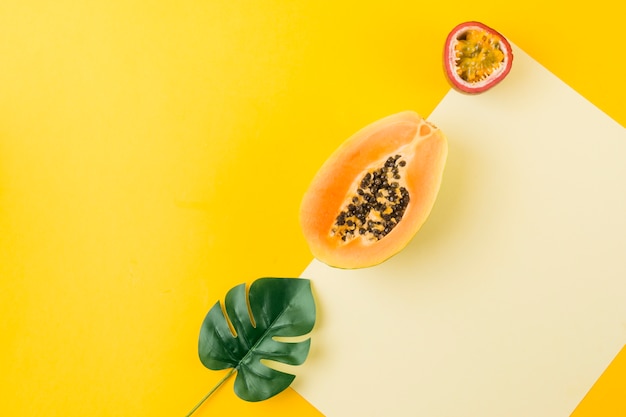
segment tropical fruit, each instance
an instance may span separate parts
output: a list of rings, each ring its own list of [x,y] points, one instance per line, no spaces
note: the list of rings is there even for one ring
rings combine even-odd
[[[404,248],[426,220],[434,204],[442,179],[447,153],[447,141],[441,130],[412,111],[405,111],[379,120],[360,130],[344,142],[325,162],[314,177],[302,200],[300,211],[300,221],[304,236],[313,255],[319,260],[329,265],[340,268],[359,268],[373,266],[386,260]]]
[[[510,71],[513,61],[513,54],[509,42],[499,33],[493,29],[479,22],[471,21],[457,25],[448,35],[444,47],[444,65],[446,76],[453,87],[462,92],[470,94],[475,94],[483,92],[491,88],[503,80]]]

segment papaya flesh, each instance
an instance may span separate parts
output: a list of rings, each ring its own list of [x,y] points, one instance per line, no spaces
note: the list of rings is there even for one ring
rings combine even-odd
[[[302,200],[300,210],[300,222],[304,237],[314,257],[333,267],[349,269],[369,267],[379,264],[401,251],[407,245],[429,216],[440,187],[448,151],[447,139],[440,129],[412,111],[405,111],[381,119],[365,127],[346,140],[324,163],[314,177]]]

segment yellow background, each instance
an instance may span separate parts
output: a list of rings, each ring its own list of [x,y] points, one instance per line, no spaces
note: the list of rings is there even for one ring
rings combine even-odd
[[[263,276],[298,276],[312,258],[299,232],[297,216],[300,198],[317,168],[341,141],[368,122],[400,110],[413,109],[427,116],[449,90],[441,68],[441,49],[447,32],[460,21],[479,20],[497,29],[623,126],[626,122],[622,14],[612,0],[601,0],[585,7],[535,0],[511,3],[392,1],[379,2],[302,0],[298,1],[209,0],[197,1],[94,0],[4,1],[0,4],[0,393],[0,416],[183,416],[224,374],[204,369],[197,358],[197,338],[200,324],[210,306],[236,284]],[[196,415],[317,416],[321,414],[290,389],[266,402],[252,404],[241,401],[232,393],[232,379],[200,409]],[[623,387],[626,383],[626,350],[619,355],[577,410],[575,417],[626,415]]]

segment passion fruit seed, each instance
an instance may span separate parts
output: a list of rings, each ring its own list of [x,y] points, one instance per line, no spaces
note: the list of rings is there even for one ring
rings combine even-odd
[[[472,29],[465,32],[461,36],[457,38],[458,41],[455,46],[456,68],[457,74],[464,80],[471,83],[477,82],[485,79],[503,63],[505,57],[500,46],[500,37],[496,35],[483,30]]]
[[[359,238],[372,242],[380,240],[392,230],[400,221],[410,201],[410,197],[407,189],[399,184],[401,177],[401,168],[406,166],[406,162],[400,159],[401,155],[389,156],[381,168],[369,171],[362,177],[354,196],[349,197],[350,203],[339,213],[331,230],[331,236],[338,236],[342,241],[347,242],[355,238]]]

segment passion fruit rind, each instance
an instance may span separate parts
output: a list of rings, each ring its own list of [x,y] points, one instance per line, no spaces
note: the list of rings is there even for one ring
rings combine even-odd
[[[446,76],[453,87],[459,91],[470,94],[478,94],[491,88],[504,79],[511,69],[513,58],[512,48],[506,38],[497,31],[480,22],[472,21],[458,24],[448,35],[445,43],[444,54],[444,64]]]

